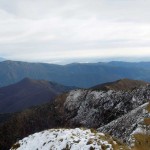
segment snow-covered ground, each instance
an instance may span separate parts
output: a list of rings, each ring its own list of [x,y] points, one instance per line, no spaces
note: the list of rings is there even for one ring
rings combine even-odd
[[[15,144],[14,145],[11,149],[12,150],[16,148],[18,149],[16,150],[70,150],[91,150],[93,149],[98,150],[102,150],[102,146],[106,148],[106,150],[113,150],[112,146],[106,139],[105,135],[102,133],[91,132],[91,130],[89,129],[81,129],[77,128],[75,129],[54,129],[46,130],[42,132],[36,133],[27,137]],[[111,143],[114,142],[112,143],[116,144],[116,141],[113,141],[111,138]]]

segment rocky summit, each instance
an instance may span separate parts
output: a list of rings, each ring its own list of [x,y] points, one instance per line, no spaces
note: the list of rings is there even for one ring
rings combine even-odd
[[[115,140],[109,136],[102,133],[95,132],[94,130],[75,128],[77,129],[56,129],[46,130],[42,132],[36,133],[27,137],[22,140],[21,140],[12,146],[11,150],[38,150],[36,149],[45,150],[49,150],[47,149],[54,150],[103,150],[105,149],[110,150],[114,150],[123,149],[130,150],[125,145],[118,143],[119,142]]]
[[[146,86],[130,91],[116,91],[110,90],[106,92],[104,91],[83,90],[80,89],[71,91],[67,97],[65,102],[64,103],[64,114],[67,120],[67,123],[71,126],[83,126],[91,128],[96,128],[101,127],[122,116],[129,113],[131,111],[148,102],[149,102],[150,98],[150,86]]]
[[[47,129],[58,128],[64,128],[68,129],[81,128],[91,129],[94,128],[98,132],[103,133],[111,136],[115,139],[116,138],[129,146],[135,150],[148,150],[147,147],[149,147],[150,115],[150,107],[149,103],[150,99],[150,85],[146,84],[133,89],[127,90],[112,90],[104,91],[92,89],[76,89],[58,96],[53,102],[40,106],[29,109],[19,113],[7,122],[0,126],[2,133],[0,133],[2,136],[5,133],[10,136],[7,136],[0,137],[1,145],[4,143],[9,143],[11,147],[17,140],[18,135],[19,136],[19,140],[31,134]],[[146,145],[144,149],[138,149]],[[6,129],[9,129],[6,133]]]

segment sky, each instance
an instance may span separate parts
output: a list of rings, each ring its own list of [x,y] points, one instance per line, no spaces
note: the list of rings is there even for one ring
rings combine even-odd
[[[144,61],[145,59],[150,61],[150,1],[148,0],[6,0],[0,0],[0,57],[4,57],[7,59],[55,63],[68,63],[76,61],[79,62],[86,62],[117,59],[136,60],[140,60]]]

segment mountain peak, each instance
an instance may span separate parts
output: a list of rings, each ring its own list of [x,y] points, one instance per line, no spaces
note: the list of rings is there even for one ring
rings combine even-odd
[[[1,99],[0,111],[1,113],[14,112],[22,110],[29,107],[41,104],[48,102],[52,100],[58,95],[64,92],[66,92],[73,89],[74,87],[63,86],[63,85],[43,80],[34,80],[30,78],[27,77],[25,78],[19,82],[5,87],[0,88],[0,101]]]
[[[23,86],[28,85],[26,86],[35,85],[36,83],[40,83],[40,80],[36,80],[28,77],[26,77],[24,78],[16,84],[21,85],[25,85]],[[47,82],[49,81],[44,81]]]
[[[121,79],[113,82],[104,83],[104,84],[97,85],[91,88],[91,89],[98,90],[102,90],[106,91],[111,90],[131,90],[135,88],[138,88],[142,86],[146,86],[150,83],[139,80],[134,80],[126,78],[123,78],[125,79]]]

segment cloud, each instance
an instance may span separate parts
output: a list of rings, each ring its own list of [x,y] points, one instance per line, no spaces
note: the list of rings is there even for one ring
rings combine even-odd
[[[75,58],[95,58],[114,57],[143,56],[150,56],[149,50],[150,46],[150,17],[149,19],[150,12],[149,7],[150,1],[146,0],[143,1],[139,0],[92,0],[84,0],[80,1],[66,0],[62,1],[58,0],[19,0],[8,1],[0,0],[0,55],[12,59],[31,60],[29,61],[40,60],[45,61],[50,60],[62,62],[60,60]]]

